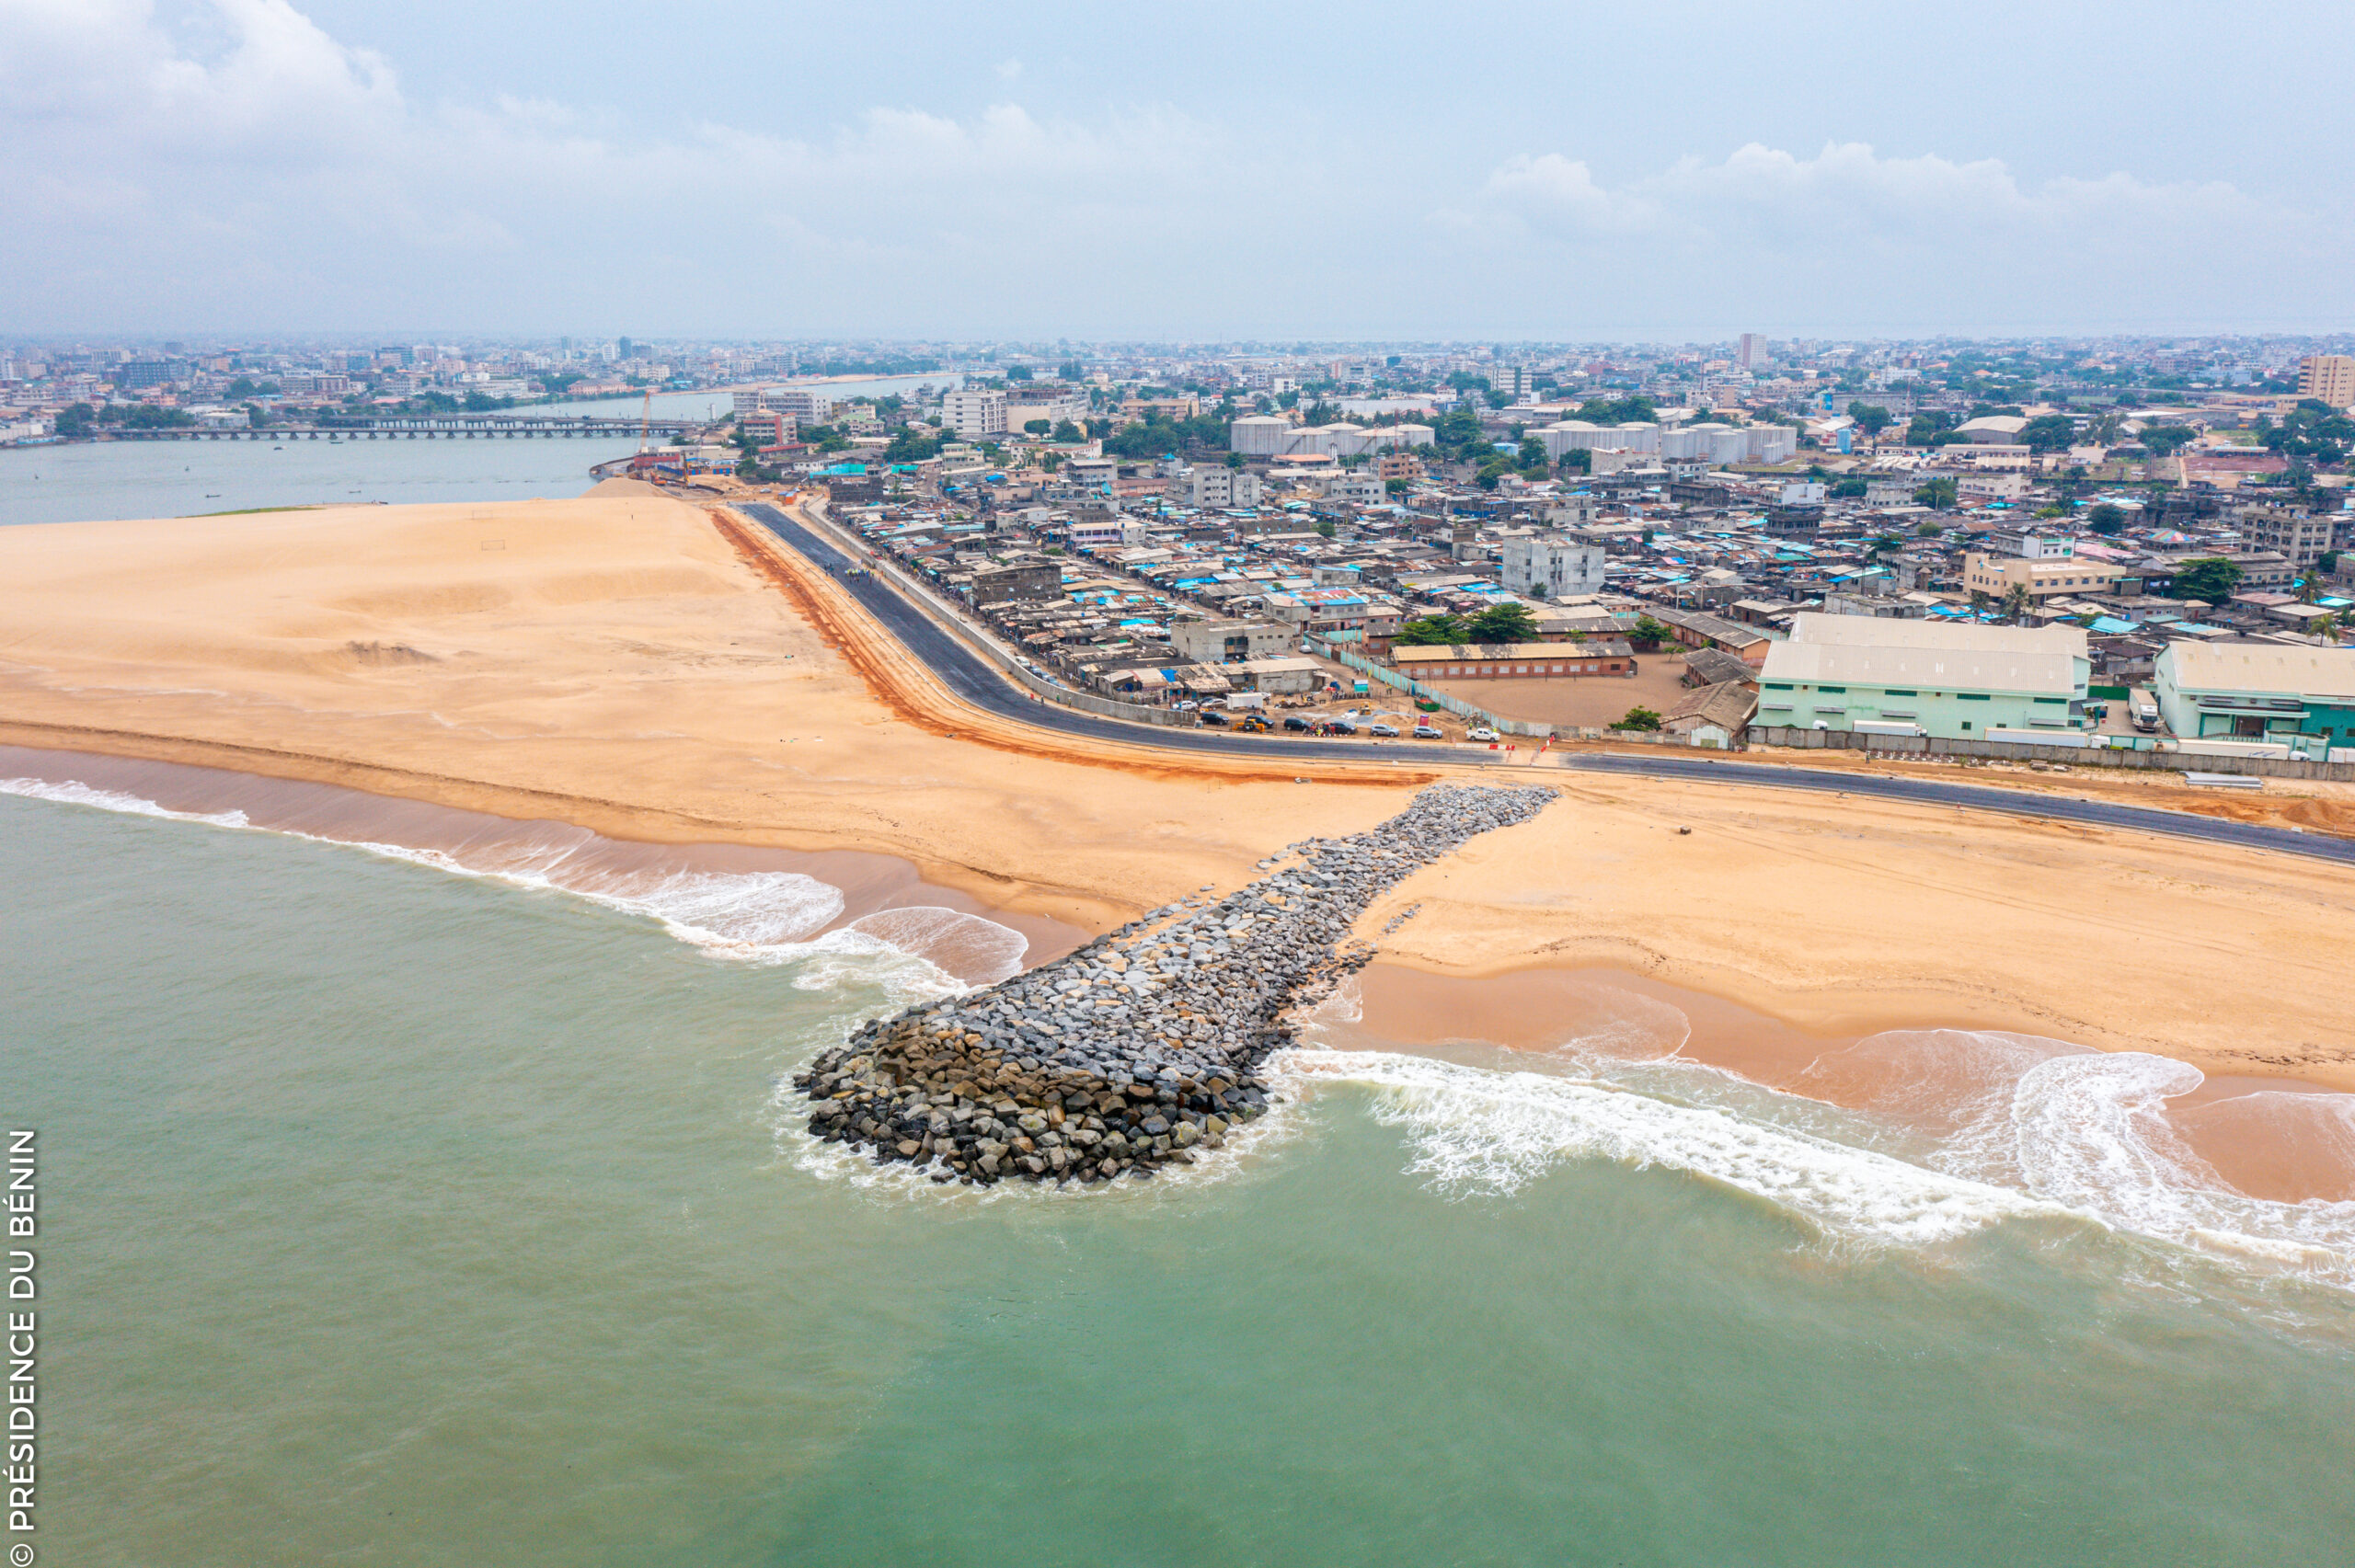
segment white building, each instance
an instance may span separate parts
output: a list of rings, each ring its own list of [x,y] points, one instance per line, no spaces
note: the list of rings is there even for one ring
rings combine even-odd
[[[739,418],[755,412],[773,412],[787,415],[798,425],[824,424],[835,407],[832,399],[820,392],[800,388],[760,388],[738,389],[732,393],[732,410]]]
[[[989,440],[1007,434],[1007,397],[1001,389],[959,389],[944,395],[942,411],[944,423],[966,440]]]
[[[1261,482],[1258,476],[1245,469],[1231,469],[1222,466],[1195,466],[1188,477],[1188,493],[1192,505],[1199,507],[1223,509],[1258,506],[1260,500]]]
[[[1043,419],[1052,424],[1067,421],[1083,429],[1090,410],[1086,398],[1066,395],[1043,395],[1037,393],[1024,393],[1022,401],[1008,401],[1005,411],[1008,433],[1022,431],[1031,422]]]
[[[1598,545],[1540,536],[1521,536],[1505,538],[1501,545],[1501,582],[1510,592],[1524,595],[1543,594],[1554,598],[1596,593],[1603,588],[1606,564],[1605,551]]]

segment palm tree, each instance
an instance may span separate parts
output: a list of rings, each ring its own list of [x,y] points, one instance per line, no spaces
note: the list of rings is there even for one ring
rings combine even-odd
[[[2005,615],[2016,624],[2022,620],[2033,602],[2028,587],[2025,584],[2015,583],[2004,596],[2003,608]]]

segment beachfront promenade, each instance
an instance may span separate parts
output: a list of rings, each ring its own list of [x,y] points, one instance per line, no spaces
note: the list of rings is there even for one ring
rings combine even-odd
[[[901,594],[878,574],[844,575],[844,568],[858,564],[776,505],[752,502],[735,507],[814,565],[834,576],[840,586],[958,698],[994,715],[1074,738],[1184,752],[1267,758],[1304,764],[1366,761],[1430,765],[1511,766],[1514,755],[1441,747],[1304,739],[1136,724],[1059,706],[1018,689],[929,612]],[[2203,816],[2097,800],[1913,778],[1704,757],[1559,750],[1549,756],[1551,766],[1682,781],[1817,791],[2142,831],[2355,864],[2355,841]]]

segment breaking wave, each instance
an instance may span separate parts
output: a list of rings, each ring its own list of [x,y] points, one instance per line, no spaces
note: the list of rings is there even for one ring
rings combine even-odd
[[[730,871],[603,864],[609,842],[588,830],[556,824],[531,824],[472,837],[455,849],[425,848],[255,823],[241,810],[209,813],[175,810],[136,795],[66,781],[0,778],[0,794],[335,844],[454,875],[568,895],[658,923],[668,935],[718,958],[765,963],[801,962],[796,986],[821,990],[870,971],[876,958],[914,958],[936,973],[934,985],[903,976],[920,990],[993,983],[1018,971],[1028,943],[1020,933],[983,918],[943,908],[915,907],[877,910],[829,931],[847,907],[842,890],[802,873],[781,870]]]
[[[1283,1064],[1304,1087],[1320,1079],[1372,1088],[1375,1119],[1406,1129],[1415,1154],[1408,1170],[1458,1193],[1515,1191],[1565,1160],[1603,1159],[1639,1168],[1665,1168],[1709,1178],[1808,1218],[1831,1232],[1921,1245],[1957,1237],[2005,1219],[2065,1213],[2061,1207],[2021,1193],[1700,1104],[1680,1104],[1596,1079],[1484,1069],[1438,1059],[1375,1052],[1300,1051]]]
[[[2355,1203],[2340,1197],[2263,1198],[2235,1189],[2193,1150],[2165,1107],[2205,1082],[2196,1067],[2142,1052],[2103,1053],[2057,1041],[1970,1031],[1903,1031],[1862,1041],[1844,1067],[1899,1066],[1918,1051],[1917,1089],[1888,1071],[1880,1094],[1844,1106],[1770,1088],[1706,1064],[1582,1056],[1555,1072],[1503,1070],[1383,1051],[1298,1049],[1281,1062],[1294,1089],[1345,1082],[1370,1090],[1375,1120],[1405,1130],[1411,1173],[1457,1195],[1514,1193],[1559,1163],[1590,1159],[1680,1172],[1747,1193],[1845,1241],[1900,1246],[1931,1245],[2012,1219],[2062,1219],[2336,1288],[2355,1290]],[[2199,1108],[2184,1119],[2234,1122],[2284,1136],[2310,1170],[2347,1171],[2355,1150],[2355,1096],[2264,1093]],[[1821,1062],[1801,1082],[1826,1078],[1832,1069]]]

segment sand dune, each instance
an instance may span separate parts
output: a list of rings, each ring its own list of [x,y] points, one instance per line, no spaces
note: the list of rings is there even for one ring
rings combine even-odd
[[[240,767],[521,816],[558,816],[615,836],[888,850],[994,903],[1100,926],[1210,882],[1231,887],[1267,851],[1305,835],[1354,831],[1397,811],[1419,775],[1376,768],[1356,782],[1292,783],[1290,768],[1218,768],[1053,756],[943,704],[890,706],[703,510],[628,486],[570,501],[385,508],[0,529],[0,739]],[[2211,850],[2173,841],[1846,799],[1554,774],[1562,804],[1419,875],[1368,916],[1369,932],[1411,902],[1425,908],[1384,945],[1398,961],[1458,974],[1537,964],[1608,962],[1732,996],[1815,1027],[1866,1028],[1894,1022],[1975,1023],[2163,1051],[2221,1070],[2284,1071],[2355,1086],[2334,979],[2355,927],[2346,874],[2286,857]]]

